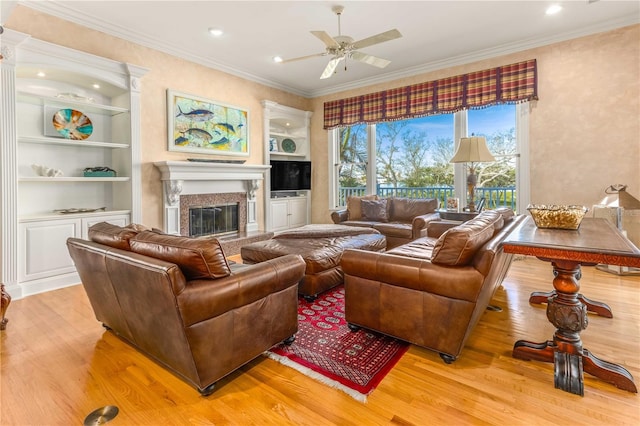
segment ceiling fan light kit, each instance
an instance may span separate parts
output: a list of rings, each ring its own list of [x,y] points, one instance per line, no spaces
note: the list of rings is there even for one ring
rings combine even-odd
[[[342,35],[340,18],[344,10],[344,6],[335,6],[331,9],[338,17],[338,36],[332,37],[324,31],[311,31],[312,34],[322,41],[325,45],[325,52],[281,61],[284,63],[291,62],[321,56],[332,56],[321,75],[319,79],[325,79],[330,77],[334,74],[337,67],[341,61],[345,60],[345,70],[347,69],[346,60],[350,59],[380,68],[383,68],[390,64],[389,60],[376,57],[359,51],[360,49],[402,37],[402,34],[396,29],[390,30],[355,42],[352,37],[346,35]]]

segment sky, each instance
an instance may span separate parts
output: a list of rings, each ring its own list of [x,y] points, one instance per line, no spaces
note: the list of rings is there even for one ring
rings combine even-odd
[[[468,117],[468,126],[469,134],[474,133],[490,135],[500,130],[508,130],[515,127],[515,105],[507,104],[509,105],[501,105],[475,110],[469,110]],[[453,114],[430,116],[410,120],[410,126],[418,132],[424,132],[429,139],[441,139],[439,138],[453,139]]]

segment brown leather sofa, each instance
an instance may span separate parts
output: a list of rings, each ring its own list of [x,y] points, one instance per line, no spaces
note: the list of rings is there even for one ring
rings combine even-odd
[[[192,239],[100,223],[90,228],[89,236],[92,241],[70,238],[67,244],[97,319],[108,329],[193,386],[205,396],[211,393],[216,382],[278,343],[291,340],[297,329],[297,283],[304,276],[305,263],[299,255],[285,256],[255,265],[229,265],[216,238]]]
[[[387,243],[387,250],[427,235],[427,229],[430,222],[441,219],[437,211],[439,201],[435,199],[393,198],[378,198],[376,194],[360,197],[348,197],[346,209],[335,211],[331,214],[332,221],[336,224],[364,227],[371,227],[385,235]]]
[[[474,219],[459,225],[449,222],[432,222],[429,227],[429,235],[381,254],[349,249],[343,255],[342,266],[345,276],[345,301],[346,319],[352,329],[362,327],[380,332],[438,352],[446,364],[455,361],[507,272],[513,256],[502,251],[501,242],[526,216],[514,216],[510,209],[484,211]]]

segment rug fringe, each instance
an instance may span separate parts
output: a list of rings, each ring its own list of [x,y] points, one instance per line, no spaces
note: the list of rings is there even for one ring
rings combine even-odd
[[[264,355],[280,363],[296,370],[303,374],[331,387],[342,391],[361,403],[367,403],[367,395],[363,394],[348,387],[334,380],[328,378],[316,372],[309,368],[299,364],[284,356],[279,355],[267,350]]]

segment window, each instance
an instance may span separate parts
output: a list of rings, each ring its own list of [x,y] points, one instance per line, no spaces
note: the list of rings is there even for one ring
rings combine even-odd
[[[482,109],[468,111],[468,132],[477,136],[484,136],[487,142],[487,146],[496,159],[496,162],[480,164],[476,171],[478,178],[476,199],[485,198],[485,207],[490,208],[501,206],[506,206],[516,209],[516,161],[517,157],[516,128],[516,106],[511,104],[504,104]]]
[[[528,198],[528,185],[522,185],[529,172],[522,167],[520,152],[527,153],[528,115],[528,103],[515,105],[506,104],[475,110],[466,110],[454,114],[438,115],[371,125],[359,124],[330,131],[330,156],[333,169],[330,175],[330,205],[336,208],[346,205],[347,196],[375,193],[381,196],[394,196],[424,198],[439,198],[442,206],[448,197],[459,197],[461,201],[466,199],[466,170],[464,165],[448,163],[455,151],[455,140],[462,136],[472,134],[485,136],[489,149],[496,158],[496,163],[482,163],[477,169],[478,179],[477,198],[485,197],[487,209],[505,205],[519,211],[526,206]]]
[[[380,123],[375,126],[376,142],[376,192],[382,196],[396,196],[418,198],[440,198],[443,203],[447,195],[452,195],[454,179],[454,170],[449,161],[454,152],[453,134],[454,126],[454,114],[446,114],[399,121]]]

